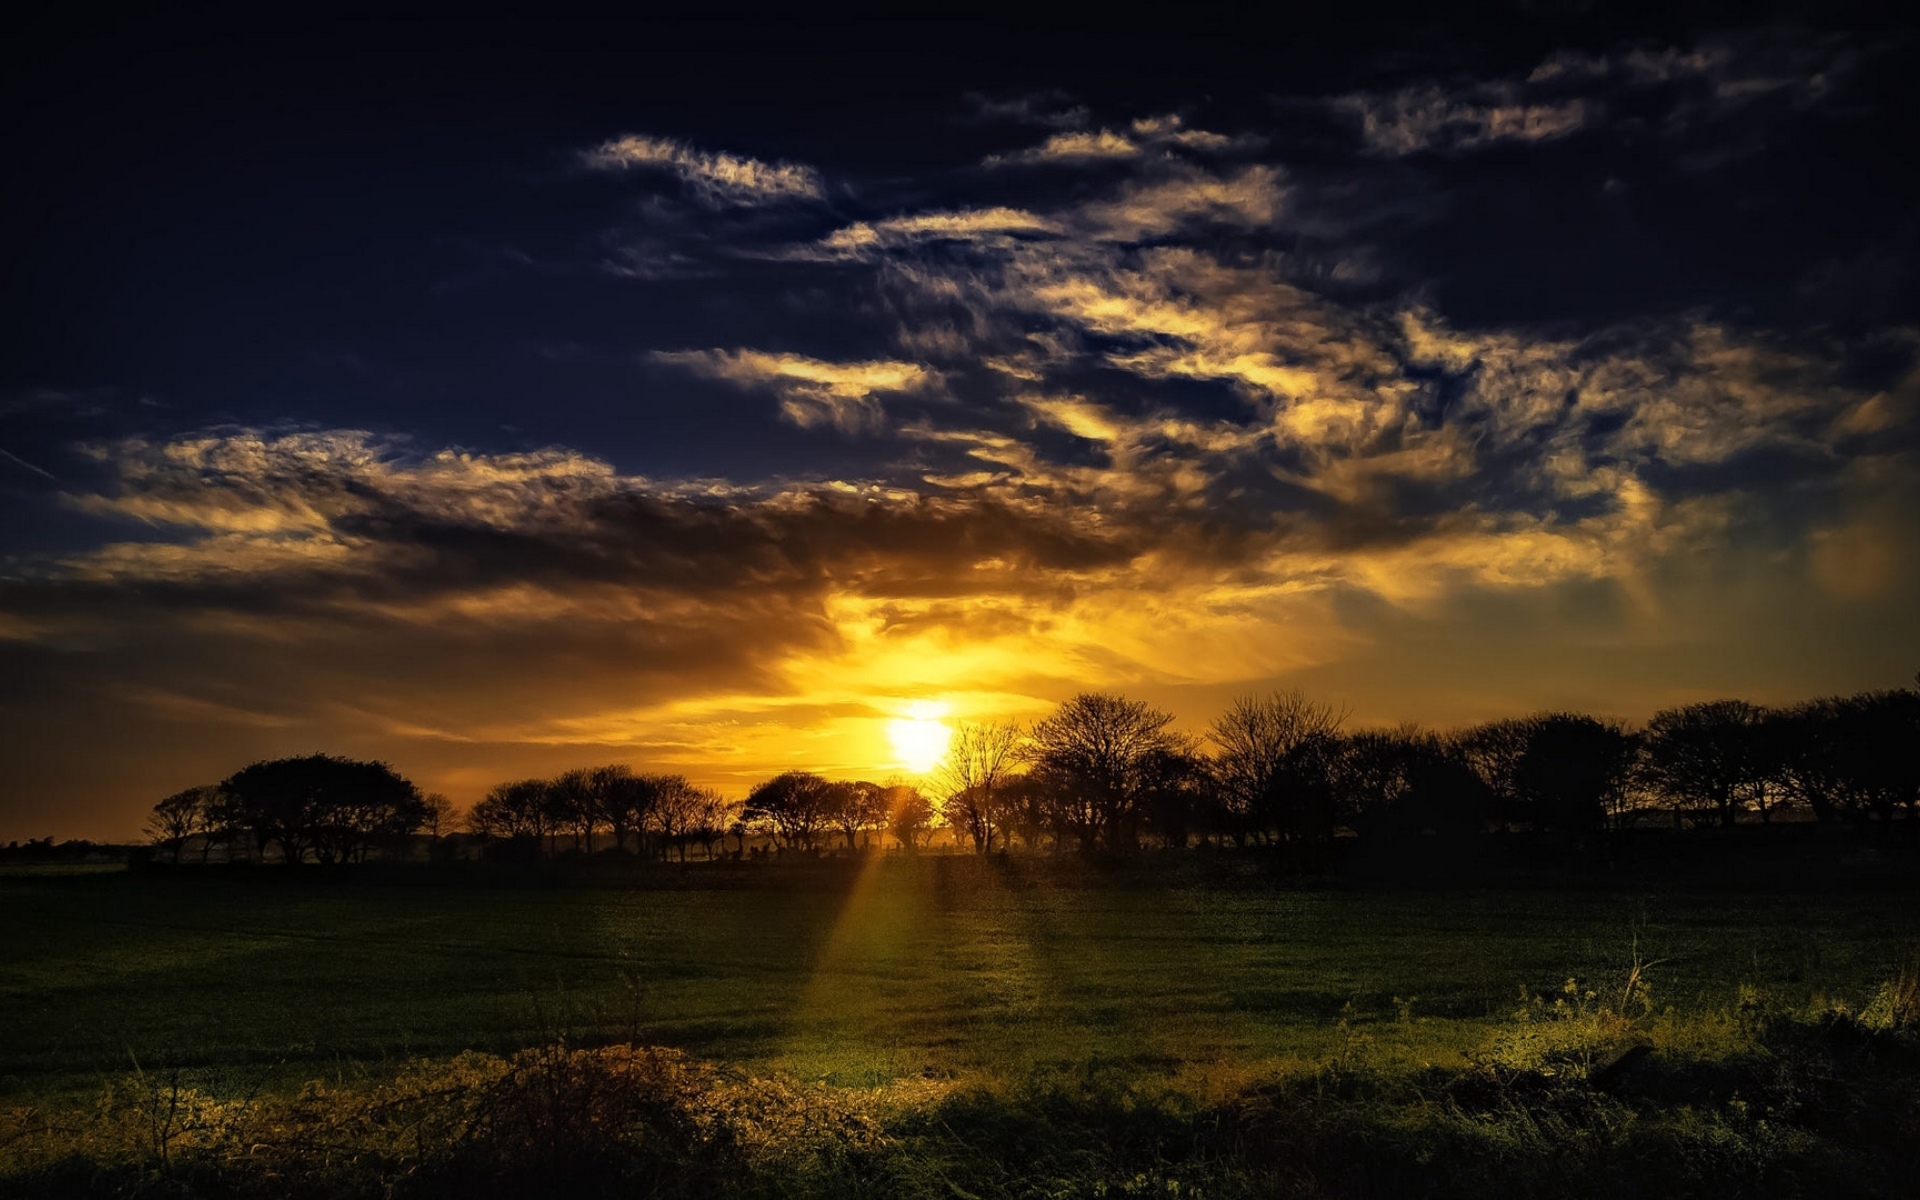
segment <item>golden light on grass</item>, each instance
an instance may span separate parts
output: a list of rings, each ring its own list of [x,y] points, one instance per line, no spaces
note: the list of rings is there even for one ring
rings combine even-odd
[[[948,705],[935,701],[914,701],[907,704],[902,715],[887,721],[887,737],[898,764],[908,771],[922,776],[934,769],[945,756],[953,731],[942,719],[948,712]]]

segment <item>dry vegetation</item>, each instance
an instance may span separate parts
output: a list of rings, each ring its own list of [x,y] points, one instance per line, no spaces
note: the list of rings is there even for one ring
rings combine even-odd
[[[1463,1068],[1409,1069],[1377,1063],[1363,1034],[1351,1034],[1328,1060],[1293,1074],[1243,1080],[1214,1092],[1089,1067],[1081,1076],[994,1082],[906,1080],[875,1088],[839,1088],[743,1074],[660,1047],[547,1045],[506,1057],[470,1053],[442,1062],[418,1061],[350,1086],[312,1084],[289,1097],[219,1098],[197,1091],[175,1073],[135,1072],[112,1082],[89,1111],[6,1110],[0,1130],[0,1180],[18,1197],[61,1196],[992,1196],[1893,1196],[1920,1165],[1920,1038],[1874,1014],[1779,1012],[1751,992],[1735,1010],[1680,1022],[1626,988],[1626,1009],[1571,980],[1557,998],[1528,997]]]
[[[283,884],[277,871],[221,880],[114,875],[0,879],[20,952],[0,969],[16,1039],[0,1063],[0,1193],[12,1197],[938,1196],[942,1197],[1897,1196],[1920,1169],[1920,965],[1903,894],[1758,897],[1533,893],[1382,894],[1120,886],[1079,863],[994,866],[967,857],[899,867],[847,890],[695,891]],[[523,961],[534,975],[570,973],[521,1027],[476,1037],[503,978]],[[125,1038],[118,1050],[86,1041],[90,1028]],[[297,1011],[289,996],[338,998]]]

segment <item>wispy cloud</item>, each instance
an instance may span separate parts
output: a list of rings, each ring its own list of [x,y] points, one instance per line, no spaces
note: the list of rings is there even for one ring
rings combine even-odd
[[[788,420],[804,429],[826,424],[850,433],[879,426],[882,417],[879,394],[917,391],[938,382],[938,375],[918,363],[887,360],[832,362],[789,353],[716,349],[652,353],[652,360],[746,388],[767,388],[780,396],[782,413]]]
[[[1084,127],[1091,119],[1090,109],[1067,92],[1054,89],[995,99],[979,93],[969,93],[965,98],[973,117],[978,120],[1006,122],[1058,129],[1075,129]]]
[[[984,164],[991,167],[1018,164],[1058,163],[1072,164],[1133,158],[1142,152],[1142,144],[1129,137],[1104,128],[1090,131],[1076,130],[1054,134],[1039,145],[1008,154],[990,155]]]
[[[1503,144],[1553,142],[1586,130],[1649,128],[1670,137],[1689,134],[1740,116],[1766,100],[1784,98],[1799,106],[1819,101],[1854,68],[1856,55],[1840,44],[1772,38],[1739,42],[1713,41],[1689,48],[1637,46],[1601,54],[1564,50],[1549,55],[1528,73],[1501,78],[1419,82],[1391,90],[1349,93],[1331,100],[1334,110],[1357,118],[1366,152],[1388,158],[1420,153],[1459,154]]]
[[[583,153],[584,162],[599,170],[647,168],[665,171],[680,179],[697,198],[710,207],[739,207],[798,201],[816,201],[824,198],[825,190],[821,175],[811,166],[782,162],[768,162],[728,153],[702,150],[678,139],[629,133],[609,140]]]
[[[1124,161],[1155,152],[1164,153],[1177,148],[1200,153],[1215,153],[1257,145],[1258,139],[1246,136],[1233,137],[1186,126],[1184,118],[1174,113],[1134,120],[1122,133],[1108,127],[1093,129],[1072,128],[1052,135],[1038,145],[1005,154],[990,155],[983,163],[988,167],[1055,164],[1068,165]]]
[[[1059,223],[1023,209],[995,205],[995,207],[916,213],[867,222],[857,222],[830,233],[815,246],[801,248],[789,257],[857,258],[871,256],[912,244],[939,240],[991,243],[1014,237],[1050,236],[1063,232]]]
[[[1452,153],[1470,151],[1508,142],[1546,142],[1575,134],[1598,116],[1600,111],[1582,98],[1553,102],[1527,103],[1516,84],[1479,85],[1463,92],[1430,85],[1409,87],[1382,94],[1353,94],[1336,101],[1336,108],[1359,117],[1361,136],[1369,153],[1396,156],[1428,151]]]
[[[1254,164],[1228,176],[1200,170],[1186,170],[1171,177],[1127,183],[1115,197],[1086,204],[1081,211],[1086,221],[1104,237],[1133,240],[1163,236],[1188,225],[1210,222],[1252,228],[1272,227],[1280,217],[1285,199],[1285,188],[1278,168]]]

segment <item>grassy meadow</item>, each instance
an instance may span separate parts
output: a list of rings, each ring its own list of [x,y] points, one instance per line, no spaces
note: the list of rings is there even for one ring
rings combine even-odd
[[[1765,1022],[1815,1046],[1835,1016],[1871,1011],[1920,933],[1910,893],[1805,891],[1304,889],[1243,877],[1144,879],[1077,862],[940,858],[655,869],[640,888],[412,871],[343,876],[267,869],[178,873],[13,871],[0,876],[8,952],[0,961],[0,1105],[13,1114],[16,1141],[41,1147],[12,1168],[52,1189],[45,1113],[106,1111],[98,1097],[159,1087],[212,1102],[285,1103],[317,1087],[364,1097],[477,1050],[495,1065],[602,1047],[661,1047],[719,1078],[774,1081],[812,1097],[799,1108],[826,1111],[850,1097],[873,1103],[876,1146],[954,1129],[955,1104],[992,1128],[1020,1104],[1067,1104],[1055,1117],[1097,1141],[1146,1113],[1213,1131],[1256,1096],[1361,1092],[1374,1113],[1468,1112],[1450,1089],[1467,1077],[1496,1080],[1500,1104],[1598,1068],[1619,1044],[1646,1042],[1666,1064],[1778,1061]],[[102,1176],[105,1194],[136,1194],[177,1167],[147,1120],[145,1164]],[[875,1183],[871,1194],[988,1194],[950,1171],[939,1178]],[[1239,1150],[1172,1150],[1152,1139],[1151,1163],[1238,1163]],[[1069,1177],[1090,1190],[1099,1179],[1160,1179],[1125,1162]],[[1235,1194],[1227,1175],[1203,1175],[1187,1178],[1190,1193]],[[1713,1091],[1709,1107],[1751,1102],[1757,1082]],[[999,1194],[1030,1194],[1007,1167]],[[339,1179],[315,1194],[363,1194]],[[958,1152],[921,1146],[915,1163]]]

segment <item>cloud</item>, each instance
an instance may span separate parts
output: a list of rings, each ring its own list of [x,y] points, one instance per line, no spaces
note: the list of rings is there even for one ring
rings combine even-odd
[[[983,164],[990,168],[1024,165],[1078,165],[1129,160],[1157,151],[1163,155],[1177,148],[1201,154],[1214,154],[1256,146],[1259,139],[1247,136],[1234,137],[1187,127],[1179,114],[1167,114],[1134,120],[1123,133],[1104,127],[1096,129],[1071,128],[1048,137],[1041,144],[1014,152],[987,156]]]
[[[498,778],[623,756],[739,791],[783,762],[862,772],[883,749],[874,696],[941,696],[975,716],[1032,713],[1080,687],[1174,696],[1360,670],[1387,646],[1419,658],[1425,629],[1462,629],[1460,612],[1503,611],[1510,643],[1574,605],[1617,660],[1687,629],[1700,596],[1741,597],[1769,567],[1683,584],[1674,572],[1782,537],[1828,600],[1869,611],[1909,592],[1912,563],[1896,551],[1911,528],[1878,480],[1904,477],[1903,423],[1885,417],[1913,388],[1863,394],[1832,360],[1700,320],[1569,338],[1458,329],[1427,309],[1359,314],[1281,281],[1271,268],[1180,246],[1138,250],[1032,242],[970,293],[1052,331],[1024,343],[1032,375],[1067,378],[1091,359],[1099,389],[1045,386],[1001,372],[1004,399],[925,408],[866,479],[648,480],[564,447],[507,455],[427,448],[354,430],[217,430],[91,445],[107,485],[70,494],[72,507],[147,533],[55,560],[13,565],[0,586],[0,708],[26,740],[81,763],[57,714],[85,709],[141,767],[136,778],[103,761],[86,786],[129,796],[215,777],[247,758],[327,748],[393,759],[427,784],[469,799]],[[680,352],[663,361],[742,386],[810,390],[830,407],[934,385],[932,371],[914,362],[838,362],[749,350]],[[1712,475],[1771,445],[1833,458],[1808,485],[1863,496],[1851,521],[1808,513],[1755,524],[1784,495]],[[1231,384],[1236,406],[1206,412],[1155,386],[1170,379]],[[1825,433],[1894,464],[1873,475],[1849,471]],[[1382,716],[1451,717],[1445,696]]]
[[[0,712],[23,741],[98,773],[79,784],[143,809],[153,790],[214,779],[248,757],[326,749],[386,757],[466,800],[500,778],[623,757],[739,791],[786,765],[871,771],[885,740],[862,741],[902,700],[940,697],[966,716],[1032,715],[1081,688],[1126,689],[1201,720],[1233,691],[1299,683],[1440,722],[1569,702],[1640,717],[1679,662],[1697,679],[1767,661],[1769,687],[1807,676],[1789,648],[1825,615],[1856,665],[1920,644],[1912,615],[1918,335],[1901,328],[1772,328],[1750,311],[1692,299],[1553,320],[1468,312],[1457,299],[1464,269],[1417,253],[1454,235],[1469,199],[1506,201],[1546,179],[1473,154],[1623,133],[1628,98],[1670,176],[1675,139],[1820,98],[1771,61],[1739,49],[1551,57],[1529,76],[1431,82],[1315,103],[1346,118],[1360,155],[1201,131],[1174,117],[1083,119],[1042,105],[980,113],[1054,135],[1001,161],[1095,165],[1070,177],[1007,169],[891,181],[870,208],[723,217],[660,201],[627,244],[634,292],[673,277],[672,347],[647,354],[655,366],[773,398],[736,416],[770,453],[724,478],[650,478],[580,448],[491,453],[345,429],[214,428],[90,441],[62,483],[67,524],[98,521],[96,543],[0,564]],[[637,137],[601,165],[670,172],[712,208],[820,198],[816,174]],[[1626,223],[1639,194],[1580,179],[1601,215]],[[23,755],[0,790],[34,796],[44,780]],[[1423,690],[1405,674],[1484,682]],[[781,424],[863,436],[796,439]],[[127,753],[97,755],[101,728]]]
[[[1049,163],[1076,164],[1132,158],[1142,152],[1141,144],[1124,135],[1103,128],[1089,131],[1076,130],[1054,134],[1039,145],[1005,155],[990,155],[984,164],[991,167],[1012,165]]]
[[[652,360],[746,388],[767,388],[780,396],[784,418],[805,429],[825,424],[850,432],[877,427],[883,419],[878,394],[920,391],[938,382],[937,374],[918,363],[886,360],[831,362],[788,353],[717,349],[652,353]]]
[[[869,222],[859,222],[830,233],[808,252],[826,258],[853,258],[867,256],[918,243],[947,240],[990,245],[1011,237],[1042,237],[1060,234],[1061,226],[1054,221],[1023,209],[1002,206],[918,213]]]
[[[1273,227],[1281,216],[1287,192],[1278,168],[1254,164],[1226,177],[1203,171],[1184,172],[1174,177],[1128,183],[1115,198],[1086,205],[1081,214],[1103,237],[1132,241],[1163,236],[1189,225],[1206,222],[1252,228]]]
[[[1517,85],[1493,83],[1462,92],[1431,85],[1409,87],[1382,94],[1357,93],[1337,100],[1336,108],[1360,117],[1360,134],[1369,153],[1396,157],[1423,152],[1461,153],[1507,142],[1539,143],[1564,138],[1584,128],[1600,114],[1588,101],[1578,98],[1555,102],[1526,103]]]
[[[1052,89],[1000,99],[994,99],[979,93],[968,93],[965,99],[975,120],[999,121],[1058,129],[1076,129],[1084,127],[1092,117],[1087,106],[1077,102],[1071,94],[1057,89]]]
[[[1366,153],[1389,158],[1423,153],[1462,154],[1502,144],[1550,143],[1587,130],[1633,131],[1650,126],[1665,137],[1686,136],[1732,121],[1776,100],[1803,107],[1824,99],[1854,68],[1858,57],[1842,42],[1751,36],[1735,41],[1708,41],[1690,48],[1635,46],[1600,54],[1568,50],[1551,53],[1523,77],[1418,82],[1392,90],[1350,93],[1331,100],[1332,110],[1359,118],[1359,130]]]
[[[704,151],[678,139],[628,134],[608,140],[582,154],[587,165],[604,171],[644,168],[666,171],[678,178],[701,202],[710,207],[744,207],[800,201],[820,201],[826,193],[819,173],[810,166],[781,162],[770,163],[729,153]]]

